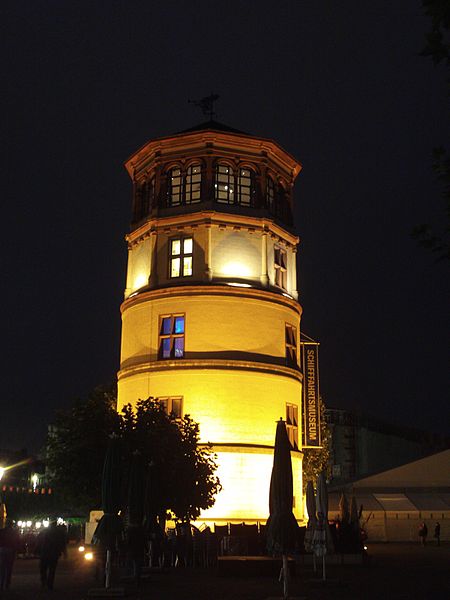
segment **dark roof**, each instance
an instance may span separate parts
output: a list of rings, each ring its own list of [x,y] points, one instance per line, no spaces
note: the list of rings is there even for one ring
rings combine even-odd
[[[181,134],[199,131],[208,130],[228,132],[233,133],[245,135],[249,135],[249,134],[240,130],[230,127],[226,125],[213,120],[208,121],[200,124],[182,131],[177,132],[176,134]]]

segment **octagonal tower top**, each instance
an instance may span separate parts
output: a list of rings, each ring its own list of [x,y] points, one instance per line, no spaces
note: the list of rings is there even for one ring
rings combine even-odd
[[[250,135],[214,121],[208,121],[190,129],[172,135],[149,141],[126,161],[125,165],[134,185],[133,208],[131,230],[135,230],[148,220],[203,211],[211,211],[271,219],[284,228],[291,229],[293,225],[293,183],[301,168],[301,164],[274,141]]]

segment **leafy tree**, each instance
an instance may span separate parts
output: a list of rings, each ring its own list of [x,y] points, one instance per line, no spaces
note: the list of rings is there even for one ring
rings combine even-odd
[[[322,447],[320,449],[308,448],[303,448],[303,492],[305,493],[308,480],[315,483],[319,475],[323,471],[329,472],[329,465],[331,450],[331,432],[326,421],[325,414],[325,406],[321,398],[319,398],[320,422],[320,426]]]
[[[77,399],[71,408],[58,411],[47,440],[47,466],[52,484],[61,503],[67,510],[85,513],[101,504],[101,476],[106,449],[110,433],[119,431],[120,418],[116,411],[116,395],[115,386],[96,387],[86,400]]]
[[[445,203],[446,218],[442,222],[441,230],[437,232],[428,224],[424,224],[414,227],[413,236],[421,245],[435,254],[438,260],[450,260],[450,156],[446,148],[440,147],[433,150],[433,163],[432,167],[437,179],[442,185],[441,195]],[[450,68],[450,0],[423,0],[424,13],[431,18],[431,29],[426,36],[426,45],[421,55],[431,57],[435,65],[443,64],[446,68]]]
[[[72,505],[84,511],[101,506],[101,478],[104,459],[109,436],[113,432],[121,436],[124,482],[124,509],[126,502],[126,479],[134,452],[139,451],[145,466],[143,477],[150,479],[151,510],[156,516],[170,510],[177,519],[184,521],[197,518],[201,510],[213,506],[215,494],[220,490],[220,482],[214,474],[216,467],[215,459],[209,447],[199,446],[199,425],[186,415],[181,421],[166,413],[163,406],[152,398],[138,401],[135,407],[125,406],[121,414],[116,413],[116,392],[98,389],[85,401],[78,401],[70,410],[58,412],[54,430],[48,441],[48,464],[53,473],[54,485]]]
[[[199,425],[186,414],[181,420],[175,419],[174,415],[167,415],[163,407],[151,397],[145,400],[139,400],[134,410],[130,405],[124,406],[121,424],[122,436],[128,456],[135,450],[139,451],[150,466],[152,506],[155,514],[160,514],[169,509],[178,520],[187,521],[197,518],[201,510],[213,506],[215,496],[220,490],[220,482],[214,474],[217,464],[209,446],[199,446]]]

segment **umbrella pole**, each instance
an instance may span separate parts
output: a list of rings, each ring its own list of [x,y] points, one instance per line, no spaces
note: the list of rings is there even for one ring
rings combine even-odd
[[[283,554],[282,558],[283,564],[283,585],[284,599],[287,600],[289,596],[288,587],[288,578],[289,574],[288,567],[288,559],[287,555]]]
[[[105,588],[109,590],[111,583],[111,552],[108,548],[106,555],[105,577]]]
[[[326,578],[326,572],[325,559],[325,555],[323,555],[322,560],[323,566],[322,564],[323,568],[323,579],[325,582]]]

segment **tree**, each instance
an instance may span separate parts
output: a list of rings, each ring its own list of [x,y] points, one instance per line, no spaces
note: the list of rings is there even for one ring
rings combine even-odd
[[[136,450],[141,453],[150,468],[152,505],[156,515],[170,510],[177,520],[186,522],[198,517],[202,509],[208,508],[214,504],[215,496],[220,490],[220,482],[214,473],[217,467],[214,456],[209,446],[199,444],[199,425],[186,415],[181,419],[176,419],[174,415],[167,415],[162,405],[151,397],[145,400],[139,400],[134,410],[129,404],[123,408],[121,424],[121,433],[127,455]]]
[[[305,493],[308,480],[315,482],[322,471],[329,472],[329,464],[331,449],[331,432],[326,421],[325,414],[325,406],[321,398],[319,398],[320,422],[321,438],[322,446],[320,449],[310,448],[303,448],[303,492]]]
[[[446,216],[442,222],[441,230],[437,232],[428,224],[424,224],[414,227],[413,236],[421,245],[435,254],[438,260],[450,260],[450,156],[444,147],[440,147],[433,150],[433,162],[432,167],[438,181],[442,186],[441,195],[445,203]],[[431,57],[435,65],[444,64],[447,68],[450,67],[450,0],[422,0],[426,15],[431,17],[431,29],[426,36],[426,45],[421,55]]]
[[[201,510],[213,506],[215,494],[220,490],[220,482],[214,473],[216,468],[215,458],[210,448],[199,444],[199,426],[187,415],[180,420],[166,413],[163,406],[151,397],[145,400],[139,400],[134,408],[129,405],[125,406],[121,414],[116,413],[116,394],[111,390],[98,389],[85,401],[77,401],[71,409],[58,412],[54,430],[48,441],[48,464],[53,473],[54,484],[70,505],[84,511],[101,507],[101,480],[103,464],[109,436],[114,433],[120,436],[122,450],[123,492],[123,508],[126,508],[127,475],[129,471],[133,453],[139,451],[145,466],[145,477],[150,477],[151,507],[157,516],[170,510],[178,520],[186,521],[197,518]]]
[[[112,432],[119,432],[120,418],[116,411],[116,394],[115,385],[96,387],[85,400],[77,399],[71,408],[58,411],[47,440],[47,466],[51,482],[62,505],[70,511],[84,513],[101,505],[101,476],[108,439]]]

